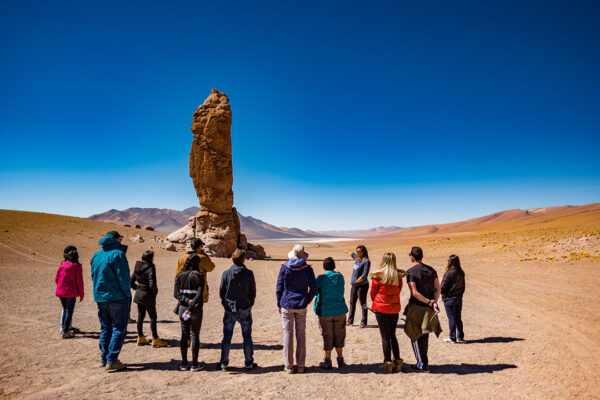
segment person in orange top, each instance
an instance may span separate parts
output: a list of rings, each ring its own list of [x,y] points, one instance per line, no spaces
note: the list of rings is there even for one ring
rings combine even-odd
[[[202,248],[204,244],[201,239],[197,238],[193,238],[190,243],[191,251],[189,251],[179,259],[177,264],[176,271],[177,276],[183,269],[188,258],[189,257],[195,254],[199,255],[200,260],[198,268],[200,272],[204,275],[203,303],[207,303],[209,296],[209,289],[206,276],[208,272],[212,272],[215,268],[215,264],[211,260],[209,256],[204,253]]]
[[[378,323],[382,340],[382,344],[384,356],[384,364],[383,369],[387,372],[397,372],[401,370],[403,361],[399,354],[399,347],[395,332],[401,308],[400,299],[400,294],[402,287],[402,278],[406,275],[405,271],[396,268],[396,258],[393,253],[387,252],[383,256],[380,268],[376,271],[370,274],[372,282],[370,294],[372,302],[371,310],[376,314],[376,319]]]

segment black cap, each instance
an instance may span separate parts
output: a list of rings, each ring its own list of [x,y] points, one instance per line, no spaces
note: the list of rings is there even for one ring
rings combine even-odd
[[[204,244],[202,240],[198,238],[193,238],[190,243],[191,249],[194,250],[198,248],[200,246],[204,246]]]
[[[108,234],[106,235],[111,235],[116,238],[118,239],[119,238],[123,238],[122,234],[121,236],[117,231],[110,231],[106,233]]]

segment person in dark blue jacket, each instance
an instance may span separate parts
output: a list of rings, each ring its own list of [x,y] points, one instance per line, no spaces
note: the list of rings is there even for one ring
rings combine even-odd
[[[289,260],[281,268],[278,276],[276,289],[277,303],[282,319],[284,335],[284,356],[285,360],[284,371],[288,373],[294,373],[294,355],[293,340],[294,328],[296,331],[297,346],[295,355],[297,364],[295,371],[304,374],[306,354],[306,342],[305,333],[307,306],[311,303],[317,292],[316,279],[312,267],[305,262],[308,256],[302,245],[295,245],[292,251],[288,253]]]
[[[118,359],[126,334],[131,295],[130,271],[126,256],[127,246],[121,244],[122,237],[117,231],[110,231],[98,242],[103,248],[96,252],[91,260],[91,273],[93,284],[93,295],[98,308],[98,316],[101,327],[99,342],[101,354],[101,366],[109,370],[118,370],[126,368]]]
[[[241,326],[245,359],[245,367],[248,371],[257,367],[253,357],[252,324],[253,323],[251,310],[256,297],[256,285],[253,272],[244,265],[246,257],[246,252],[241,249],[236,249],[232,256],[233,265],[228,269],[223,272],[220,287],[220,298],[225,311],[223,319],[223,339],[221,345],[221,353],[220,366],[223,371],[227,371],[229,362],[229,355],[235,323],[239,322]]]
[[[356,247],[356,252],[345,251],[354,259],[353,271],[350,282],[351,286],[350,299],[350,308],[348,316],[347,325],[353,325],[357,299],[358,301],[359,299],[362,311],[362,315],[360,327],[364,329],[367,325],[367,318],[368,314],[367,305],[367,295],[369,287],[368,276],[370,269],[370,261],[368,257],[368,252],[365,246],[360,245]]]

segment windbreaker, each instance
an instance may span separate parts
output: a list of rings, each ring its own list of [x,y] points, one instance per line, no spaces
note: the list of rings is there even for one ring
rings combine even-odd
[[[288,309],[304,309],[312,301],[316,294],[316,279],[312,267],[306,263],[305,259],[289,259],[281,268],[278,276],[276,288],[277,306]]]
[[[344,299],[344,278],[342,274],[334,271],[328,271],[316,278],[317,292],[313,308],[315,313],[321,317],[325,317],[342,315],[347,313],[348,309]]]
[[[114,236],[108,234],[98,241],[102,249],[96,252],[91,259],[91,275],[93,284],[94,302],[107,302],[123,300],[131,297],[130,271],[126,256],[127,246],[119,244],[117,240]]]
[[[84,286],[82,274],[82,265],[78,263],[67,261],[61,264],[57,271],[55,278],[55,282],[57,285],[56,292],[56,296],[65,298],[78,297],[84,298]]]

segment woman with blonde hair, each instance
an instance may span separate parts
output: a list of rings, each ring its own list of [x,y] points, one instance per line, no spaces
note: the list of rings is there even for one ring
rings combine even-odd
[[[376,319],[378,323],[382,340],[382,344],[384,356],[384,371],[391,373],[401,371],[403,361],[399,354],[399,347],[395,332],[401,307],[400,302],[400,294],[402,287],[402,278],[406,275],[405,271],[397,269],[396,264],[396,258],[393,252],[386,252],[383,257],[380,266],[378,270],[370,274],[372,284],[370,293],[372,302],[372,309],[376,315]]]

